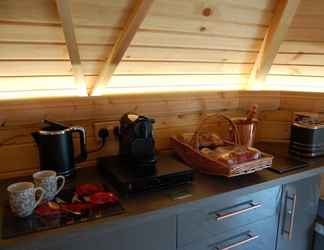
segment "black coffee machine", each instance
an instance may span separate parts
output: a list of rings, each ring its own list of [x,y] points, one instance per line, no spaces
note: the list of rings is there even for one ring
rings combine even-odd
[[[147,176],[155,174],[156,157],[155,152],[155,142],[153,136],[153,126],[154,120],[134,113],[127,113],[122,116],[120,120],[119,135],[119,154],[121,159],[126,162],[136,176]]]
[[[79,162],[86,160],[87,156],[86,143],[86,138],[85,129],[81,127],[68,127],[62,124],[56,122],[52,122],[44,120],[45,127],[39,131],[32,133],[33,138],[37,144],[39,150],[40,168],[42,170],[52,170],[56,171],[59,175],[70,176],[74,173],[74,163]],[[74,133],[78,133],[80,138],[80,155],[76,158],[74,157],[73,136]]]

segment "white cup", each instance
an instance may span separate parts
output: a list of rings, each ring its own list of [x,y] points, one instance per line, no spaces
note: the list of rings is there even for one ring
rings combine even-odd
[[[45,200],[50,201],[54,199],[57,194],[61,191],[65,184],[65,177],[60,175],[58,177],[55,171],[47,170],[42,170],[44,171],[39,171],[33,174],[33,178],[34,182],[37,187],[41,187],[45,190],[44,199]],[[58,181],[61,180],[61,184],[58,188]]]
[[[20,217],[26,217],[32,214],[33,211],[42,200],[45,192],[43,188],[39,187],[34,188],[36,187],[35,186],[32,182],[19,182],[11,185],[7,187],[7,190],[9,194],[9,200],[11,209],[14,214]],[[36,201],[36,195],[37,191],[40,191],[41,193],[38,199]]]

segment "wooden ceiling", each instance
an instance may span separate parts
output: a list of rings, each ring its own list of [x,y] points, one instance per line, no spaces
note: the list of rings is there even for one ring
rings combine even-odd
[[[164,91],[175,87],[182,88],[197,87],[195,88],[213,87],[221,89],[284,89],[295,90],[311,88],[315,89],[323,85],[324,47],[324,2],[319,0],[131,0],[0,0],[0,98],[20,96],[35,96],[113,93],[115,91],[126,91],[159,89]]]

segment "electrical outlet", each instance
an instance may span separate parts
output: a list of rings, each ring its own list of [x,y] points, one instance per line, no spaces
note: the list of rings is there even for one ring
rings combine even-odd
[[[109,137],[108,140],[116,140],[116,138],[114,132],[114,128],[119,126],[119,121],[108,121],[104,122],[97,122],[93,123],[93,125],[94,133],[97,139],[100,140],[98,133],[101,128],[105,128],[108,129],[109,133]]]

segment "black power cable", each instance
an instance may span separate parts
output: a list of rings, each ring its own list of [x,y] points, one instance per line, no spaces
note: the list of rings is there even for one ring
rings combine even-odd
[[[99,152],[105,145],[108,137],[109,137],[109,132],[107,128],[100,128],[98,132],[98,136],[100,137],[101,141],[101,142],[97,149],[95,149],[87,152],[89,153],[87,154]]]

